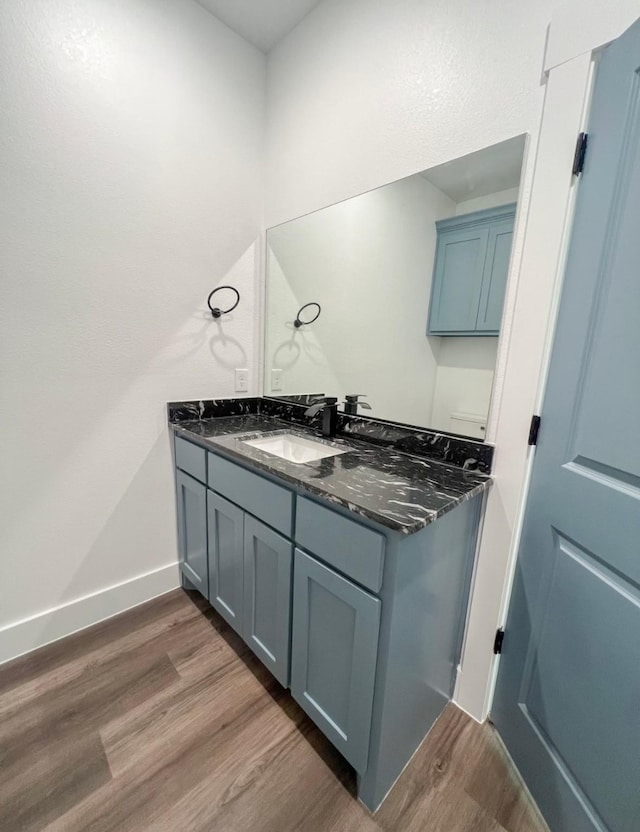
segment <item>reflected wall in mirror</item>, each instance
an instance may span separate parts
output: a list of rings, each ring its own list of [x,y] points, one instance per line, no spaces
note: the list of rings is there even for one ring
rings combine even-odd
[[[286,397],[318,393],[337,397],[347,412],[354,412],[354,402],[345,405],[348,396],[361,395],[358,414],[483,439],[491,395],[525,140],[520,136],[267,230],[267,291],[265,361],[265,396]]]

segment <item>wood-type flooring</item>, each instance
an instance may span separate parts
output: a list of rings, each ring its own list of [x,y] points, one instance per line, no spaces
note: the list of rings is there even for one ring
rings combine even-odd
[[[144,832],[291,832],[419,832],[541,832],[546,829],[524,793],[491,725],[478,725],[452,704],[447,708],[375,817],[355,799],[356,782],[353,770],[236,635],[197,593],[176,590],[137,608],[0,667],[0,831],[5,832]]]

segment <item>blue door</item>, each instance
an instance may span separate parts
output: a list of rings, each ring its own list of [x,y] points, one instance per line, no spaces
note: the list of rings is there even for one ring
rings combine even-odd
[[[640,831],[640,21],[603,53],[596,80],[586,165],[581,182],[529,496],[499,672],[492,718],[553,832]]]

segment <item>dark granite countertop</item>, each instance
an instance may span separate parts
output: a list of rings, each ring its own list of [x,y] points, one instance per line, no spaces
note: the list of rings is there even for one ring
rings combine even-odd
[[[261,433],[277,431],[296,434],[324,441],[316,431],[272,417],[258,414],[241,415],[175,422],[170,425],[175,433],[215,451],[221,451],[229,456],[290,483],[302,491],[342,506],[359,515],[393,530],[408,534],[418,531],[462,502],[473,498],[491,485],[491,478],[483,474],[367,443],[359,439],[338,437],[328,444],[350,449],[343,454],[303,464],[293,463],[247,445],[243,440]]]

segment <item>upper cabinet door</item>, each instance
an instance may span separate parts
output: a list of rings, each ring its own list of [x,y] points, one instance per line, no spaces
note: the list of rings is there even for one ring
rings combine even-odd
[[[381,601],[296,548],[295,558],[291,672],[291,690],[294,698],[359,774],[367,768],[377,654]]]
[[[458,216],[437,222],[438,236],[431,293],[428,333],[434,335],[484,335],[497,335],[499,330],[509,265],[515,212],[514,204]]]
[[[479,302],[482,289],[482,279],[487,250],[489,230],[485,227],[472,227],[468,228],[439,231],[433,279],[432,294],[429,321],[429,332],[436,334],[475,330]]]
[[[496,224],[490,229],[488,245],[482,284],[482,290],[476,326],[477,330],[490,334],[498,335],[500,329],[513,236],[513,219]]]
[[[178,538],[180,567],[183,574],[204,596],[208,597],[207,529],[206,504],[206,487],[178,469],[176,473],[177,497]]]
[[[289,681],[292,563],[292,543],[246,513],[244,519],[244,637],[245,641],[284,687],[288,687]]]
[[[237,632],[242,635],[243,629],[243,511],[239,508],[211,491],[207,491],[209,575],[209,602]]]

